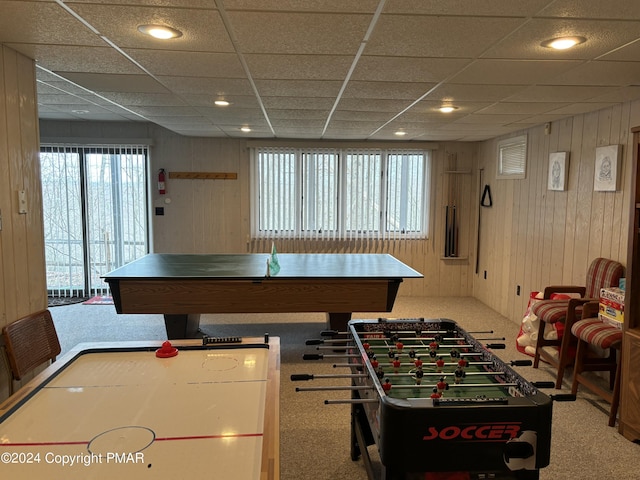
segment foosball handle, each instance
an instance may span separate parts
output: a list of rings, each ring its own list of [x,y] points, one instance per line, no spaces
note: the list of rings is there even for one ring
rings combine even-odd
[[[319,360],[323,359],[323,355],[321,354],[303,354],[303,360]]]
[[[292,374],[291,377],[291,381],[302,381],[313,380],[314,378],[315,377],[311,374]]]
[[[305,345],[320,345],[324,343],[324,341],[320,339],[308,339],[310,340],[306,340]]]
[[[328,336],[333,337],[339,334],[340,333],[336,330],[325,330],[320,333],[321,336]]]
[[[556,394],[550,396],[553,401],[558,402],[564,402],[575,401],[576,399],[576,395],[574,394]]]
[[[505,349],[507,345],[503,344],[487,344],[484,346],[488,349],[495,349],[493,350],[500,349]]]
[[[530,366],[532,365],[532,361],[530,360],[514,360],[510,362],[511,366]],[[546,387],[544,388],[548,388],[550,387]]]
[[[532,382],[532,385],[537,388],[541,388],[548,389],[555,388],[555,383],[551,381],[539,381],[537,382]]]

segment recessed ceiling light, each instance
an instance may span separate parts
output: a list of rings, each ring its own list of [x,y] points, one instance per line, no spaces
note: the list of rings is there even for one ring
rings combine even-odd
[[[72,110],[72,113],[80,115],[82,115],[90,113],[88,110]]]
[[[251,128],[247,126],[244,126],[240,128],[241,131],[246,132],[251,132]]]
[[[407,132],[403,130],[399,130],[394,133],[397,136],[403,136],[407,134]]]
[[[230,104],[231,103],[225,100],[217,100],[213,103],[218,106],[229,106]]]
[[[458,109],[458,107],[453,106],[449,105],[445,105],[440,107],[439,106],[439,111],[443,113],[450,113]]]
[[[182,36],[182,32],[176,29],[167,26],[159,25],[141,25],[137,27],[141,33],[152,36],[159,39],[166,39],[177,38]]]
[[[578,36],[571,36],[567,37],[559,37],[547,40],[541,43],[541,46],[548,48],[552,48],[558,50],[563,50],[571,48],[579,44],[586,42],[586,38]]]

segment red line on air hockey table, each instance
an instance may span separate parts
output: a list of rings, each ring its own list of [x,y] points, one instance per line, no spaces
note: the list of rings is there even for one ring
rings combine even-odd
[[[262,437],[264,433],[245,433],[243,434],[226,434],[206,435],[188,436],[166,437],[156,437],[151,443],[162,441],[172,441],[193,440],[214,439],[241,438]],[[9,443],[0,443],[0,447],[27,447],[31,446],[35,447],[40,446],[51,446],[74,445],[87,445],[92,441],[63,441],[57,442],[53,441],[51,442],[31,442]]]

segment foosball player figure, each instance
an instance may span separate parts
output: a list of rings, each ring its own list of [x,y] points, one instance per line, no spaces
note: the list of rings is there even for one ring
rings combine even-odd
[[[402,353],[404,346],[404,344],[400,341],[398,340],[395,345],[398,352],[401,353]]]
[[[436,372],[438,373],[442,373],[443,370],[445,365],[445,362],[442,357],[438,357],[438,358],[435,363],[436,363]]]
[[[392,359],[396,356],[396,353],[393,348],[390,348],[388,352],[388,356],[391,360]]]
[[[450,354],[451,358],[460,358],[460,353],[457,349],[453,348],[450,350]]]
[[[399,373],[399,370],[401,366],[401,361],[400,363],[399,357],[396,356],[393,361],[392,364],[394,369],[394,373]]]
[[[381,366],[376,369],[376,375],[380,381],[381,380],[383,379],[385,374]]]
[[[467,367],[468,365],[468,363],[466,359],[462,358],[458,361],[458,367],[463,369]]]
[[[383,390],[388,394],[389,391],[391,390],[392,386],[389,379],[387,377],[382,385]]]
[[[462,379],[466,377],[466,373],[464,369],[464,368],[459,365],[458,365],[455,371],[454,370],[455,383],[458,384],[462,382]]]
[[[416,357],[416,353],[414,348],[411,348],[408,353],[408,356],[413,359],[414,358]]]
[[[374,353],[370,358],[370,361],[373,368],[376,369],[378,368],[379,363]]]
[[[424,375],[424,373],[421,366],[420,365],[414,373],[414,376],[416,385],[420,385],[423,377]]]
[[[449,385],[445,380],[446,377],[442,376],[444,377],[440,377],[439,381],[437,382],[436,386],[438,393],[442,394],[444,391],[449,389]]]
[[[420,358],[421,357],[416,357],[414,361],[414,364],[416,368],[422,368],[423,362]]]
[[[436,386],[433,390],[433,392],[430,396],[431,399],[437,399],[442,397],[442,393],[439,392]]]
[[[431,358],[436,358],[437,356],[437,350],[439,345],[438,342],[434,341],[430,343],[429,348],[429,354]]]

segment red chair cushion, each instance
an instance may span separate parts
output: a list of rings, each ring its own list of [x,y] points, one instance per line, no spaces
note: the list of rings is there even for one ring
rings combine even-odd
[[[552,324],[559,321],[564,322],[567,312],[569,301],[567,300],[540,300],[532,306],[532,313],[536,315],[540,321]]]
[[[590,344],[603,349],[614,348],[618,348],[622,341],[622,330],[604,323],[598,319],[586,319],[575,322],[571,330],[573,335]]]

